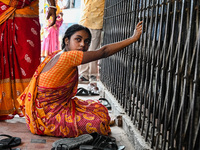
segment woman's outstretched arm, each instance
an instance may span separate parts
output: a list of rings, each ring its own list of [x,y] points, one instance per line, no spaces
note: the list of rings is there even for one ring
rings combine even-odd
[[[83,57],[82,64],[97,60],[103,58],[108,57],[118,52],[127,46],[139,40],[140,37],[142,32],[142,21],[138,23],[134,31],[134,32],[133,36],[122,41],[114,43],[109,44],[102,47],[96,51],[91,51],[85,52],[83,53]]]

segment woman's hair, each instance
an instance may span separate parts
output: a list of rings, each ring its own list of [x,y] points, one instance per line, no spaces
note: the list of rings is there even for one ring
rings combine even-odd
[[[76,32],[82,30],[84,30],[88,33],[90,42],[91,42],[92,35],[91,34],[90,30],[88,28],[78,24],[73,24],[75,25],[70,26],[66,31],[62,40],[62,45],[61,45],[63,50],[64,48],[65,50],[65,45],[66,47],[65,43],[65,39],[68,38],[70,41],[71,36]]]

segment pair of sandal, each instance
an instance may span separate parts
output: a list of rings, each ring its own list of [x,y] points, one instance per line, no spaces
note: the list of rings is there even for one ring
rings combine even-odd
[[[5,134],[1,134],[0,137],[5,137],[7,138],[0,139],[0,150],[21,150],[18,148],[13,149],[11,148],[17,146],[21,144],[21,138],[17,137],[13,137],[9,135]]]
[[[77,94],[75,95],[80,96],[90,96],[88,95],[98,96],[99,94],[100,93],[95,93],[87,90],[81,87],[79,89],[78,87]],[[99,102],[103,105],[109,110],[111,110],[111,105],[107,99],[103,98],[99,98]]]
[[[89,134],[84,134],[78,137],[72,138],[66,138],[58,140],[53,143],[53,147],[52,150],[69,150],[80,147],[79,148],[79,150],[124,150],[125,146],[120,146],[118,147],[116,143],[116,139],[112,137],[101,135],[96,132]]]
[[[99,92],[96,92],[88,90],[82,87],[81,87],[77,89],[77,93],[76,96],[98,96],[99,94]]]

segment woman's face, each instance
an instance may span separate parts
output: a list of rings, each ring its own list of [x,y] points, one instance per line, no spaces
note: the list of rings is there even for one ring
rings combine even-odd
[[[71,50],[76,50],[83,51],[83,52],[87,51],[90,45],[90,42],[89,35],[85,30],[81,30],[76,32],[71,36],[70,41],[67,37],[65,40],[66,48],[66,50],[70,51]]]

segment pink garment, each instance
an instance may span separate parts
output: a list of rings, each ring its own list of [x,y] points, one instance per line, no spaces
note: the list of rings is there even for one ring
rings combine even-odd
[[[44,28],[44,34],[43,41],[42,45],[41,56],[45,56],[45,57],[53,53],[54,51],[59,50],[60,50],[59,34],[59,29],[63,22],[63,18],[62,20],[56,20],[56,24],[53,26],[49,28],[47,27]]]

